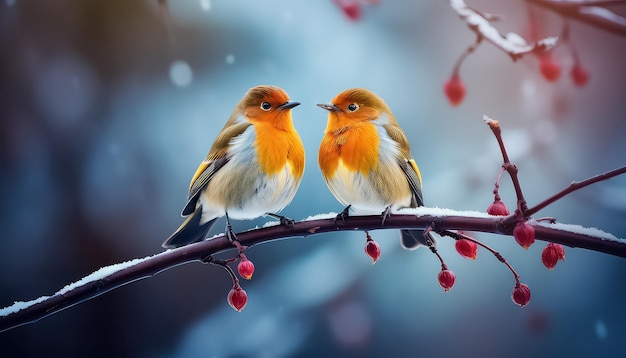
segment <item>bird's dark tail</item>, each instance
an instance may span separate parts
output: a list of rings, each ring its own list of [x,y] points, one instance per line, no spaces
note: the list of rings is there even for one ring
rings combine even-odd
[[[409,250],[416,250],[421,244],[428,247],[436,244],[435,240],[430,235],[427,237],[424,236],[424,230],[401,230],[401,243],[403,248]]]
[[[199,207],[190,215],[186,219],[181,225],[162,245],[165,248],[171,249],[187,245],[195,242],[202,241],[217,219],[217,218],[209,221],[203,224],[200,223],[202,215],[202,208]]]

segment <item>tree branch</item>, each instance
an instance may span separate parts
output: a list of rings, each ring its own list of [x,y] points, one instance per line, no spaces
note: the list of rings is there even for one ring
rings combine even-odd
[[[519,180],[517,166],[510,162],[501,134],[501,127],[498,121],[487,116],[483,115],[484,122],[489,126],[497,140],[503,159],[503,163],[502,168],[508,172],[513,184],[517,199],[517,208],[514,214],[505,218],[502,223],[505,226],[510,226],[522,218],[528,218],[544,208],[562,198],[572,192],[597,182],[607,180],[626,173],[626,165],[610,171],[587,179],[580,182],[572,182],[568,187],[544,200],[533,207],[529,209],[528,207],[521,188],[521,184]],[[497,195],[497,192],[502,171],[501,171],[496,182],[496,188],[493,193]]]
[[[620,16],[603,6],[616,5],[624,5],[626,2],[621,0],[607,1],[546,0],[524,0],[530,3],[539,6],[559,14],[562,16],[574,19],[595,27],[599,29],[614,33],[621,36],[626,36],[626,18]]]
[[[566,195],[582,187],[626,173],[626,166],[571,185],[563,190],[538,204],[529,210],[526,205],[518,178],[516,166],[510,163],[502,137],[499,122],[484,115],[484,119],[497,139],[504,161],[503,168],[509,173],[514,184],[518,200],[518,208],[514,214],[507,216],[493,216],[480,212],[465,212],[443,209],[421,207],[401,210],[388,217],[383,223],[379,215],[369,216],[353,215],[339,221],[335,213],[311,218],[287,226],[275,224],[237,234],[238,241],[235,246],[223,235],[151,256],[105,267],[61,289],[51,296],[45,296],[26,302],[16,302],[11,306],[0,309],[0,332],[31,323],[134,281],[153,276],[162,271],[190,262],[217,263],[228,270],[233,279],[235,287],[239,287],[238,280],[228,264],[236,260],[215,260],[212,255],[237,248],[238,257],[242,257],[242,247],[249,247],[256,244],[291,237],[302,237],[330,232],[360,230],[364,232],[382,229],[422,229],[436,232],[458,239],[458,235],[449,230],[457,230],[512,235],[514,226],[521,216],[525,220],[534,213]],[[596,229],[589,229],[574,225],[568,225],[530,220],[526,224],[533,226],[536,239],[592,250],[626,258],[626,241]],[[512,270],[519,288],[519,277],[513,268],[494,250],[479,242]],[[428,245],[432,252],[437,255],[442,264],[442,270],[446,270],[446,265],[434,246]],[[499,177],[493,194],[497,195]]]
[[[622,174],[626,173],[626,166],[607,172],[579,182],[572,182],[569,186],[558,193],[546,199],[541,202],[530,208],[526,211],[526,215],[531,216],[547,206],[562,198],[568,194],[574,191],[595,183],[601,181],[609,179]]]
[[[51,296],[37,299],[27,302],[17,302],[13,305],[0,310],[0,332],[33,322],[132,282],[149,277],[176,266],[192,262],[204,262],[211,255],[235,248],[223,235],[208,240],[164,252],[148,257],[105,267],[73,284],[67,286]],[[250,246],[256,244],[291,237],[305,237],[317,234],[341,231],[413,228],[425,228],[434,224],[435,230],[460,230],[512,235],[512,226],[503,225],[504,217],[491,216],[478,212],[462,212],[444,209],[423,208],[405,209],[387,218],[383,227],[379,216],[350,216],[344,221],[334,219],[335,214],[328,214],[329,218],[319,219],[315,218],[297,222],[290,229],[280,225],[270,226],[239,233],[237,236],[242,245]],[[574,225],[554,224],[530,221],[534,228],[538,239],[605,253],[626,258],[626,241],[595,229],[585,229]]]
[[[466,22],[470,29],[476,33],[479,38],[484,38],[505,52],[515,61],[526,54],[534,52],[543,52],[555,46],[557,39],[554,37],[549,37],[536,42],[533,44],[528,44],[525,39],[515,33],[508,33],[504,36],[494,27],[489,23],[496,17],[482,13],[471,8],[462,0],[450,0],[450,5],[457,13],[462,20]]]

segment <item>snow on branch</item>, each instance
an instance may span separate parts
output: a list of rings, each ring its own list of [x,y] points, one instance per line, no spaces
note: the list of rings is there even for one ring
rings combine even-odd
[[[144,278],[151,277],[162,271],[190,262],[206,262],[211,255],[229,250],[236,249],[223,234],[204,241],[143,258],[107,266],[63,288],[51,296],[45,296],[26,302],[16,302],[12,305],[0,310],[0,332],[31,323],[124,285]],[[504,225],[505,217],[492,216],[479,212],[468,212],[445,209],[420,207],[413,209],[404,209],[388,217],[383,226],[379,215],[369,216],[350,216],[344,221],[327,218],[328,215],[313,217],[296,223],[290,228],[279,225],[270,225],[237,234],[242,245],[251,246],[255,244],[291,237],[305,237],[317,234],[340,231],[418,228],[434,227],[438,230],[459,230],[512,235],[514,225]],[[597,229],[583,228],[577,225],[551,224],[542,222],[530,221],[535,230],[538,239],[596,251],[626,258],[626,241]]]
[[[518,34],[512,32],[502,35],[490,22],[498,17],[484,13],[471,8],[462,0],[450,0],[450,5],[457,13],[461,19],[465,21],[471,30],[477,34],[479,43],[484,38],[508,54],[515,61],[526,54],[534,52],[543,52],[555,46],[557,41],[557,37],[548,37],[538,41],[533,44],[528,44],[526,40]]]
[[[600,0],[596,1],[557,0],[556,0],[524,0],[527,2],[544,8],[559,14],[562,16],[574,19],[595,27],[599,29],[614,33],[622,36],[626,36],[626,18],[621,16],[606,8],[607,6],[616,5],[625,5],[626,1],[621,0],[605,1]]]

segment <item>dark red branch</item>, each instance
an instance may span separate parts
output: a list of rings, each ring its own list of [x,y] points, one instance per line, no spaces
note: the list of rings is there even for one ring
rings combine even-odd
[[[516,219],[516,216],[529,217],[526,213],[527,210],[526,203],[518,176],[518,170],[516,166],[510,162],[501,134],[501,129],[498,121],[483,115],[484,120],[489,126],[497,140],[501,152],[503,157],[503,169],[507,171],[512,181],[517,199],[517,209],[512,217]]]
[[[16,312],[0,316],[0,332],[33,322],[132,282],[155,275],[160,272],[190,262],[207,262],[208,256],[228,250],[236,250],[224,235],[215,238],[158,254],[139,263],[112,273],[107,276],[74,288],[62,294],[56,294]],[[380,216],[350,216],[344,221],[336,221],[334,218],[296,222],[291,229],[278,225],[242,232],[237,235],[241,244],[248,246],[289,237],[300,237],[331,232],[360,230],[367,231],[383,229],[418,228],[424,229],[434,222],[437,230],[463,230],[512,235],[512,228],[502,224],[503,217],[460,216],[452,215],[435,216],[390,215],[382,228]],[[573,231],[567,231],[552,227],[548,224],[530,223],[535,227],[537,239],[592,250],[626,258],[626,242],[606,239]]]
[[[541,202],[530,208],[526,211],[526,215],[531,216],[539,211],[544,208],[574,191],[595,183],[601,181],[607,180],[616,176],[626,173],[626,166],[595,176],[579,182],[572,182],[569,186],[558,193],[546,199]]]
[[[502,154],[504,162],[502,166],[509,174],[511,178],[517,198],[517,211],[503,220],[503,225],[508,227],[522,218],[529,218],[540,210],[555,202],[570,193],[574,191],[595,183],[601,181],[607,180],[616,176],[626,173],[626,166],[618,168],[613,170],[587,179],[580,182],[573,182],[568,187],[539,203],[529,209],[522,191],[520,182],[517,174],[518,170],[516,166],[510,162],[501,134],[501,128],[499,122],[485,115],[483,118],[490,128],[495,136]],[[499,185],[499,178],[496,184]]]

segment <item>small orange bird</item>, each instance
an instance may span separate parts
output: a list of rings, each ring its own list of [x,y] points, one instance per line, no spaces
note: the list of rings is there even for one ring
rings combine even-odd
[[[423,206],[421,174],[410,152],[410,148],[407,138],[387,104],[381,98],[371,91],[363,88],[354,88],[341,92],[328,104],[317,104],[329,112],[327,126],[320,146],[318,160],[321,171],[328,187],[339,202],[347,206],[337,218],[345,218],[351,208],[363,211],[373,211],[382,212],[383,222],[392,209]],[[404,248],[415,249],[421,244],[428,244],[421,230],[401,230],[401,241]]]
[[[166,248],[174,248],[203,240],[214,223],[219,217],[226,216],[227,222],[226,233],[231,241],[236,239],[229,219],[252,219],[264,215],[269,215],[280,219],[283,225],[292,221],[276,214],[291,202],[301,182],[305,163],[304,147],[299,136],[294,127],[291,113],[291,109],[301,103],[290,101],[287,93],[281,88],[274,86],[258,86],[248,90],[237,105],[223,128],[214,141],[206,158],[197,169],[191,181],[187,202],[182,212],[187,218],[183,223],[162,245]]]

